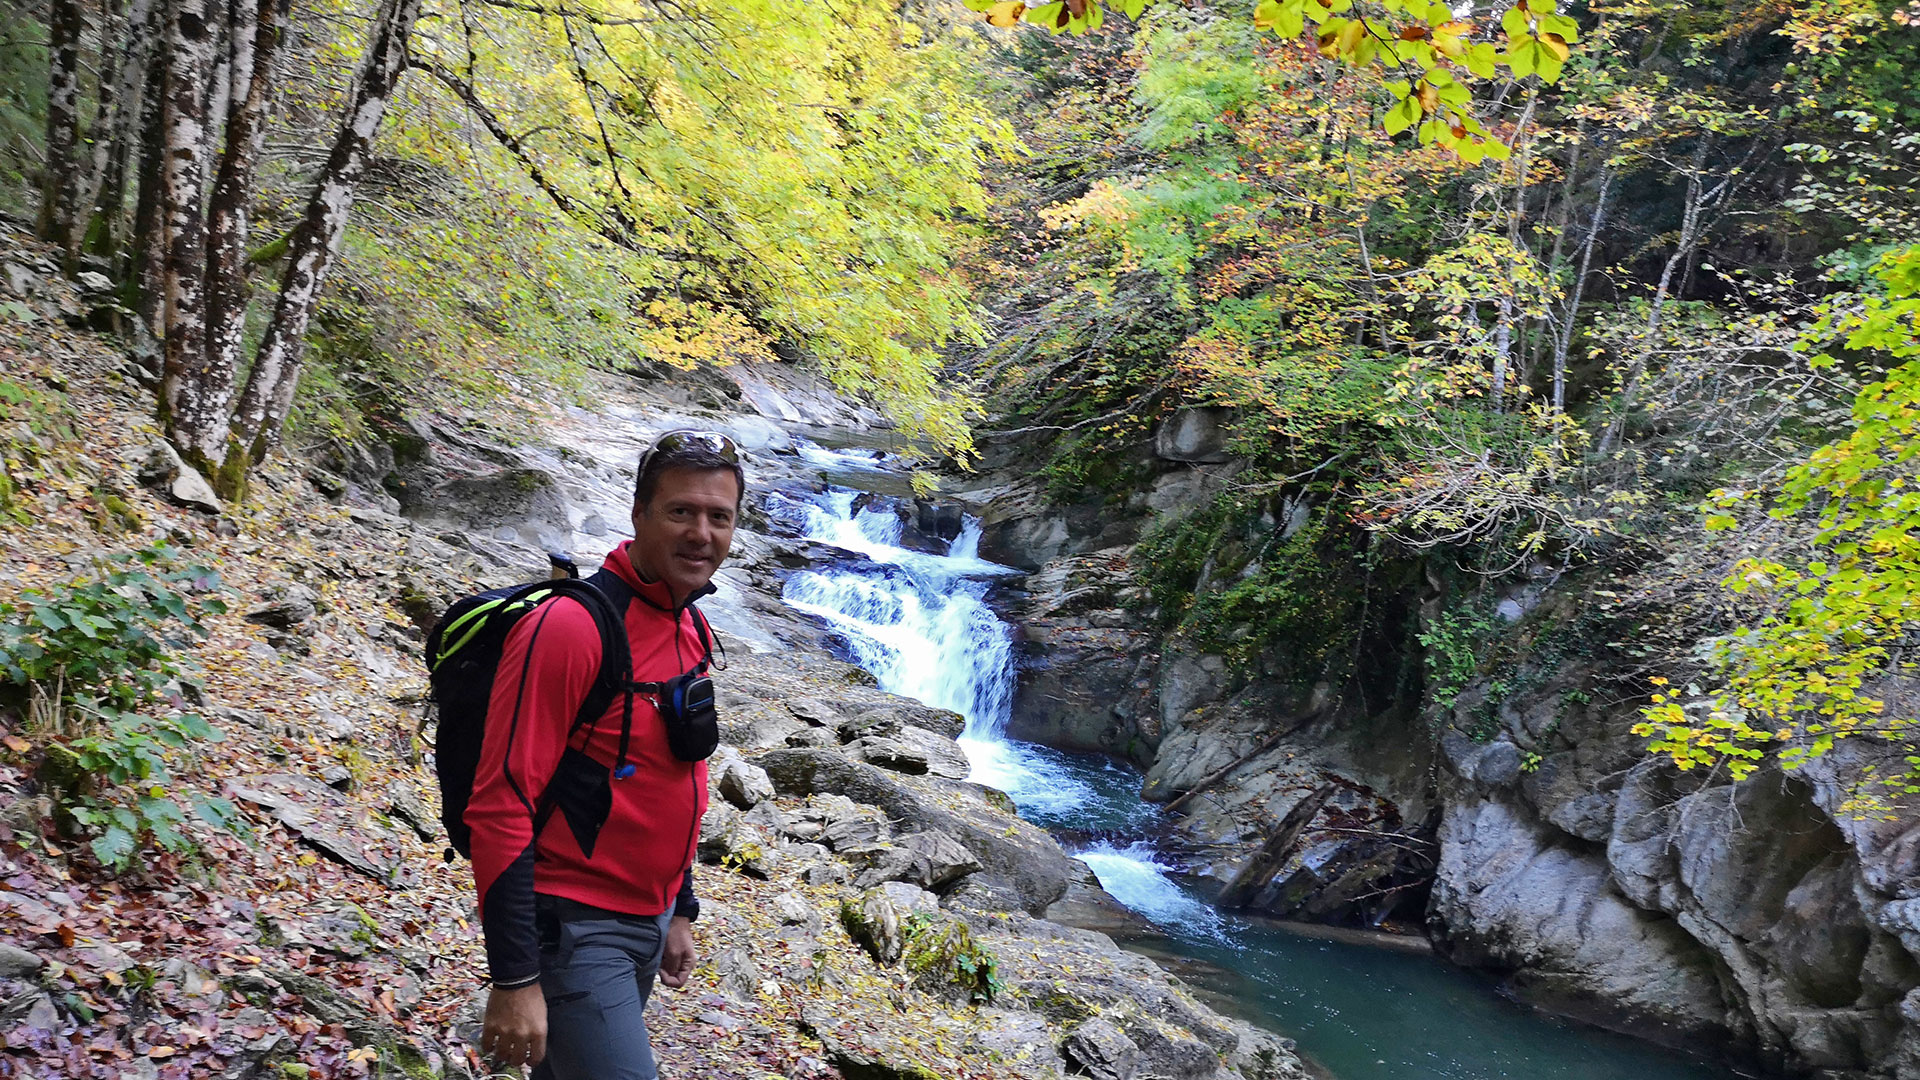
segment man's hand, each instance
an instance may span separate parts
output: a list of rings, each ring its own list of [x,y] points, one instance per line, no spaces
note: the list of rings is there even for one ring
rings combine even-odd
[[[678,988],[686,985],[694,969],[696,956],[690,920],[683,917],[672,917],[663,952],[659,975],[661,983],[668,987]]]
[[[484,1019],[481,1046],[482,1054],[498,1065],[508,1068],[537,1065],[545,1055],[547,1030],[547,1009],[539,983],[512,989],[495,988],[490,991]]]

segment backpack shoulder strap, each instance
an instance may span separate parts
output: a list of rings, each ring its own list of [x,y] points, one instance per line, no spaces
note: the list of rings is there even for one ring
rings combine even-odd
[[[586,579],[584,583],[597,590],[623,619],[627,608],[636,595],[633,589],[614,571],[604,566]]]
[[[703,674],[711,667],[714,654],[714,641],[710,625],[703,612],[695,604],[689,603],[686,608],[691,614],[703,651],[703,656],[699,664],[699,668]],[[723,671],[726,666],[722,664]]]
[[[592,726],[607,711],[615,695],[623,689],[631,677],[631,653],[624,622],[625,598],[616,598],[597,584],[602,576],[613,576],[603,571],[589,579],[561,579],[537,584],[526,591],[537,595],[539,586],[547,586],[552,596],[540,596],[541,601],[557,596],[575,599],[593,616],[601,641],[601,660],[599,669],[568,730],[568,742],[581,728]],[[537,839],[555,808],[553,787],[550,777],[533,812],[533,834]]]

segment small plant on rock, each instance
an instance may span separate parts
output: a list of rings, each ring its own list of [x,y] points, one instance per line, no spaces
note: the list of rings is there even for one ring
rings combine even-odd
[[[917,974],[947,980],[965,992],[972,1004],[990,1004],[1006,989],[999,976],[997,957],[976,942],[967,924],[957,919],[934,919],[917,914],[908,917],[903,928],[906,940],[902,955],[902,963]]]
[[[225,611],[217,575],[203,565],[180,566],[175,549],[161,544],[103,558],[95,579],[24,592],[0,606],[0,692],[24,707],[28,732],[45,738],[40,773],[65,821],[93,836],[91,850],[103,865],[116,870],[130,869],[148,842],[180,854],[194,848],[184,830],[187,814],[166,765],[170,755],[199,741],[217,741],[221,734],[202,717],[183,708],[182,693],[198,689],[186,677],[176,651],[206,634],[201,617]],[[237,819],[227,800],[187,794],[184,801],[205,820],[231,829]]]

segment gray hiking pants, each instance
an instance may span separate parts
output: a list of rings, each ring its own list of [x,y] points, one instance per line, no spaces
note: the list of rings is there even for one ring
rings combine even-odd
[[[532,1072],[532,1080],[656,1080],[657,1072],[643,1015],[662,956],[672,911],[655,916],[622,915],[562,898],[540,895],[536,896],[536,923],[540,933],[541,965],[540,981],[548,1012],[547,1056]]]

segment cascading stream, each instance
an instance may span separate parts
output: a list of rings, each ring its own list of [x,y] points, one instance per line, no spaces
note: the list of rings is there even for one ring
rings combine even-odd
[[[1176,878],[1162,855],[1140,838],[1157,812],[1138,799],[1140,776],[1116,764],[1006,739],[1015,682],[1012,632],[987,603],[994,583],[1017,572],[978,558],[979,522],[969,519],[942,555],[904,548],[902,520],[889,506],[841,486],[810,497],[774,496],[769,509],[800,527],[806,536],[859,556],[790,577],[783,596],[790,606],[822,618],[884,689],[961,713],[968,721],[960,741],[971,763],[971,779],[1009,793],[1024,818],[1051,829],[1115,839],[1083,843],[1078,853],[1113,896],[1166,932],[1171,950],[1222,970],[1220,990],[1284,1034],[1339,1080],[1725,1080],[1727,1071],[1677,1058],[1643,1043],[1533,1013],[1498,998],[1483,980],[1431,958],[1308,935],[1219,913]],[[802,457],[836,479],[889,470],[874,452],[829,450],[802,444]]]

